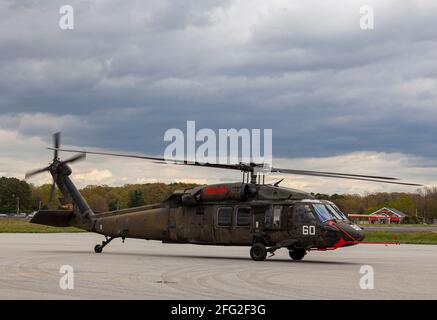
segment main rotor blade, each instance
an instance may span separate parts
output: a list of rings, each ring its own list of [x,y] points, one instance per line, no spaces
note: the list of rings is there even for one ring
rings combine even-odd
[[[284,173],[289,174],[300,175],[315,176],[329,178],[336,178],[365,181],[386,183],[403,185],[416,186],[422,186],[424,185],[414,183],[400,182],[396,182],[393,180],[399,180],[399,179],[391,177],[374,176],[339,173],[329,172],[314,171],[302,170],[284,169],[276,168],[271,168],[271,172]],[[242,165],[213,164],[207,163],[204,164],[195,162],[197,163],[174,163],[177,164],[182,164],[215,168],[242,170]],[[255,167],[263,167],[260,165],[255,165]]]
[[[67,149],[57,149],[58,151],[71,152],[78,152],[86,154],[91,154],[100,155],[121,157],[151,160],[157,163],[160,162],[164,162],[168,164],[183,165],[197,166],[215,168],[237,170],[250,171],[257,167],[262,168],[262,164],[218,164],[194,162],[189,162],[185,160],[168,160],[164,158],[148,156],[124,154],[92,151]],[[329,178],[338,178],[356,180],[404,185],[415,186],[422,186],[424,185],[413,183],[396,182],[393,180],[400,180],[396,178],[381,176],[363,175],[340,173],[319,171],[299,170],[275,168],[271,168],[271,172],[291,174],[298,175],[315,176]],[[54,148],[47,148],[50,149]]]
[[[25,177],[25,179],[27,179],[33,176],[44,172],[49,170],[49,167],[44,167],[46,168],[39,169],[32,171],[26,172]]]
[[[233,164],[217,164],[194,162],[190,162],[186,160],[171,159],[166,159],[161,157],[157,157],[149,156],[112,153],[93,151],[84,150],[64,149],[57,149],[58,151],[67,152],[75,152],[85,154],[89,154],[109,156],[122,157],[140,159],[147,160],[156,161],[156,163],[163,163],[179,165],[186,165],[201,166],[206,167],[228,169],[241,170],[241,165],[237,164],[231,165]],[[53,151],[55,148],[46,148]]]
[[[54,159],[58,159],[58,150],[60,146],[60,132],[58,132],[53,135],[53,141],[54,149],[53,147],[54,153]]]
[[[341,176],[350,177],[367,178],[373,179],[394,180],[400,180],[397,178],[381,176],[365,175],[351,174],[345,173],[329,172],[319,171],[303,170],[287,169],[275,168],[271,168],[272,172],[278,172],[282,173],[295,174],[300,175],[298,174],[307,175],[311,175],[315,174],[320,175],[330,175]]]
[[[81,150],[66,149],[54,148],[48,148],[46,149],[53,150],[66,152],[70,152],[86,154],[104,155],[109,156],[124,157],[142,159],[160,161],[166,161],[164,158],[135,155],[124,154],[110,153],[93,151]]]
[[[65,164],[69,163],[72,163],[77,161],[82,160],[86,158],[86,153],[81,153],[79,154],[74,156],[64,161],[61,162]]]
[[[366,176],[354,175],[340,174],[342,175],[334,174],[325,174],[313,171],[308,171],[296,170],[286,169],[272,168],[271,172],[283,173],[290,174],[298,175],[313,176],[329,178],[337,178],[344,179],[357,180],[375,182],[393,184],[413,186],[422,186],[424,185],[414,183],[400,182],[396,182],[392,180],[399,180],[391,177],[391,180],[382,180],[384,179],[379,180],[374,178],[366,178]],[[373,176],[368,176],[371,177]]]

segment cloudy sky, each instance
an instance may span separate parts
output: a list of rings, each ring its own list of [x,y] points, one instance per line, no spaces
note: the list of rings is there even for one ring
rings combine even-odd
[[[437,70],[435,63],[437,56],[437,2],[426,0],[312,0],[302,1],[280,0],[263,1],[253,0],[122,1],[96,0],[58,1],[2,0],[0,8],[0,175],[23,177],[25,171],[42,166],[50,160],[50,153],[43,148],[50,145],[52,132],[62,130],[63,146],[162,155],[167,144],[162,139],[168,128],[185,128],[187,120],[195,120],[198,128],[273,128],[274,165],[291,168],[388,175],[429,185],[437,184]],[[86,162],[74,165],[74,179],[81,186],[89,184],[119,184],[152,181],[191,181],[205,183],[240,179],[239,173],[156,165],[145,162],[89,156]],[[414,191],[414,188],[360,182],[287,176],[284,185],[316,192]],[[67,3],[74,8],[74,30],[61,30],[59,8]],[[374,30],[360,29],[360,8],[363,4],[374,7]],[[36,185],[51,180],[48,174],[31,179]]]

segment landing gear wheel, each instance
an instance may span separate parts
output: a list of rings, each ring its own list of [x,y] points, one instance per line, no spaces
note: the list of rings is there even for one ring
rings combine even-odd
[[[265,246],[261,243],[256,243],[251,247],[250,251],[250,255],[253,260],[258,261],[263,261],[266,259],[267,255],[267,250]]]
[[[115,237],[111,237],[105,236],[106,241],[102,241],[102,243],[100,246],[99,244],[95,245],[94,249],[95,253],[100,253],[102,252],[104,247],[110,243]]]
[[[94,248],[95,253],[101,253],[103,251],[103,247],[102,246],[97,244]]]
[[[289,250],[289,255],[291,259],[296,260],[302,260],[305,255],[306,255],[306,251],[303,249],[296,249],[292,250]]]

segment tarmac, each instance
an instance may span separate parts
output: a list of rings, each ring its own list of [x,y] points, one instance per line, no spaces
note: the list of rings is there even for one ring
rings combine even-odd
[[[127,239],[124,244],[117,238],[99,254],[94,253],[93,246],[103,240],[99,235],[87,233],[64,233],[60,234],[0,234],[0,299],[262,299],[437,299],[437,245],[378,245],[364,244],[332,251],[312,251],[301,261],[291,261],[286,250],[278,250],[276,255],[263,262],[251,261],[248,247],[228,247],[181,244],[165,244],[155,241]],[[69,282],[72,289],[65,289],[65,274],[59,272],[64,265],[73,267]],[[373,270],[373,290],[371,285],[369,270]]]

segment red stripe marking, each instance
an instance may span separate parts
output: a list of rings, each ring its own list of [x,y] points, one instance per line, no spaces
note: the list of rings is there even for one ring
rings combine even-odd
[[[228,192],[228,188],[224,186],[220,186],[222,187],[208,187],[204,189],[204,194],[207,195],[213,195],[226,194]]]

